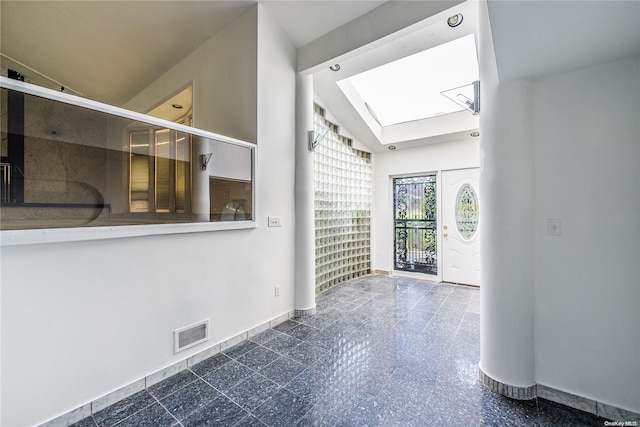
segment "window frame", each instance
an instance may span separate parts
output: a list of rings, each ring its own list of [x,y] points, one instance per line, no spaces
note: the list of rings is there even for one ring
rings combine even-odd
[[[257,213],[256,198],[257,181],[256,176],[258,156],[257,145],[249,142],[157,118],[95,101],[83,98],[0,76],[0,87],[11,90],[108,114],[143,123],[214,140],[218,142],[235,145],[249,149],[251,154],[252,200],[252,219],[243,221],[156,224],[108,226],[14,230],[0,230],[0,246],[9,246],[97,240],[121,238],[206,232],[257,228]]]

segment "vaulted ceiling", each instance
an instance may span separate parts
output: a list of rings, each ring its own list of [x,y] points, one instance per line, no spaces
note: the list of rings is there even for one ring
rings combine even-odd
[[[488,1],[488,7],[498,69],[501,82],[525,78],[536,79],[596,64],[633,56],[640,55],[640,1],[577,1]]]
[[[3,0],[1,4],[0,47],[3,68],[12,68],[23,73],[35,83],[52,87],[65,86],[65,91],[114,105],[122,105],[138,92],[156,79],[249,8],[255,4],[257,0],[204,1],[21,1]],[[264,5],[295,46],[299,47],[384,3],[384,1],[341,1],[337,2],[307,1],[263,1]]]
[[[2,69],[12,68],[24,73],[35,83],[50,87],[66,86],[66,91],[114,105],[121,105],[164,73],[249,8],[260,2],[299,51],[314,50],[324,38],[334,42],[344,25],[365,17],[365,25],[392,28],[386,25],[399,17],[394,11],[421,7],[420,2],[351,0],[331,1],[288,0],[174,1],[25,1],[3,0],[0,4],[0,48]],[[500,80],[534,79],[586,66],[640,54],[640,1],[488,1],[488,9]],[[366,128],[362,119],[346,104],[334,86],[339,76],[324,68],[316,72],[317,90],[328,106],[354,134],[375,151],[383,148]],[[419,48],[389,43],[387,50],[376,42],[376,49],[361,49],[343,65],[362,71],[398,57],[401,48],[414,53]],[[423,9],[434,2],[425,0]],[[424,44],[424,36],[416,42]]]
[[[227,24],[237,17],[253,3],[249,1],[177,2],[61,1],[3,1],[1,7],[1,47],[3,64],[15,62],[31,68],[24,73],[35,80],[39,77],[35,72],[41,73],[65,87],[66,91],[114,105],[120,105],[141,89],[152,82]]]

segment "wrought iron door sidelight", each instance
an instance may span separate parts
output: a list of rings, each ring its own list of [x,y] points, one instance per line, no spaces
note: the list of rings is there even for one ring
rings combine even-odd
[[[437,211],[436,186],[436,174],[423,176],[400,178],[394,178],[394,226],[395,230],[394,247],[395,269],[400,270],[433,274],[437,274],[437,230],[436,215]]]

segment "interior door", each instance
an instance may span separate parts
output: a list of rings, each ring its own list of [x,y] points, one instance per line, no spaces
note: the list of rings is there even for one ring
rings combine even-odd
[[[446,282],[458,283],[479,286],[480,258],[480,239],[478,227],[480,201],[479,196],[479,168],[446,171],[442,172],[442,270],[442,280]]]

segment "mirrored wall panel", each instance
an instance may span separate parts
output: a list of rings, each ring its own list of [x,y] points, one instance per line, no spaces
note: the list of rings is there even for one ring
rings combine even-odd
[[[117,114],[121,110],[105,106],[106,112],[26,93],[16,89],[3,87],[1,95],[2,108],[1,151],[1,230],[9,230],[229,221],[253,221],[254,176],[254,145],[247,143],[229,141],[203,131],[178,125],[173,129],[170,123],[151,118],[147,124],[143,115],[130,116]]]

